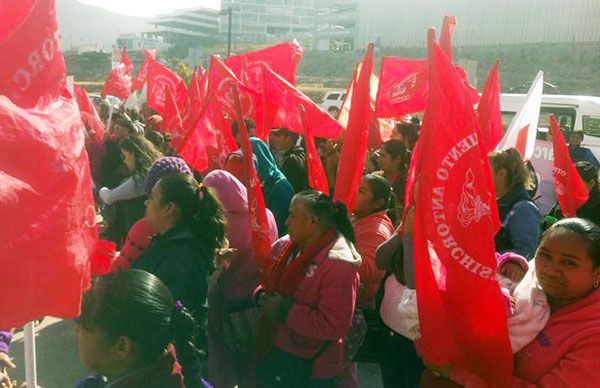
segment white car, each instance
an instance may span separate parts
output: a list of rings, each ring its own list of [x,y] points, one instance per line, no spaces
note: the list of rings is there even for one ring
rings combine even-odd
[[[338,117],[337,116],[344,100],[345,95],[345,91],[339,90],[335,91],[330,91],[326,92],[323,98],[322,102],[320,106],[334,117]]]

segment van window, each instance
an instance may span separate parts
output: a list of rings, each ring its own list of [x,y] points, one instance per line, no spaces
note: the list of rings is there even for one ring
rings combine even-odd
[[[561,130],[565,133],[569,133],[574,126],[576,116],[576,112],[575,108],[547,107],[542,106],[540,110],[540,115],[538,121],[538,128],[549,128],[548,118],[548,114],[552,113],[560,124]],[[517,112],[501,112],[503,126],[507,129]],[[600,127],[598,127],[598,131],[600,131]],[[600,132],[599,134],[595,136],[600,136]],[[598,120],[600,120],[599,116]]]
[[[340,97],[340,93],[333,93],[327,96],[327,100],[336,100]]]
[[[586,135],[597,137],[600,137],[600,116],[596,116],[584,115],[582,118],[582,125],[585,136]]]

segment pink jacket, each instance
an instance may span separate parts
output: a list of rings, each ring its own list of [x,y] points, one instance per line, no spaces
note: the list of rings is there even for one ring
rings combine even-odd
[[[394,228],[391,221],[384,211],[374,213],[353,221],[353,225],[356,239],[356,248],[361,257],[362,261],[359,271],[361,282],[361,288],[358,297],[357,307],[375,309],[375,295],[386,272],[377,268],[375,261],[375,254],[377,247],[391,237],[394,232]]]
[[[316,379],[332,378],[340,374],[343,363],[343,346],[342,339],[347,333],[350,327],[359,283],[358,268],[362,261],[352,244],[348,243],[342,236],[338,236],[337,240],[317,254],[313,260],[293,297],[293,302],[285,318],[285,323],[278,326],[274,345],[287,352],[305,358],[312,358],[324,345],[327,349],[314,361],[312,375]],[[289,237],[285,236],[273,245],[273,254],[277,255]]]
[[[596,289],[584,299],[559,309],[553,312],[546,326],[533,341],[515,355],[515,367],[512,387],[595,387],[600,386],[600,289]],[[476,387],[483,386],[477,377],[464,370],[456,367],[451,376],[452,380],[469,387]]]

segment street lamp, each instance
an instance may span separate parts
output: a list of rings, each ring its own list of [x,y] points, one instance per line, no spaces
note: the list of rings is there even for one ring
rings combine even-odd
[[[234,9],[239,10],[239,8],[240,7],[231,5],[225,10],[221,10],[218,15],[224,15],[226,12],[228,16],[228,37],[227,52],[227,56],[228,58],[231,54],[232,32],[232,13]]]

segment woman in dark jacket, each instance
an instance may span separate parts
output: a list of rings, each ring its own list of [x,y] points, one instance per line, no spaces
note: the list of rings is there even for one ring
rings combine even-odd
[[[489,159],[497,202],[497,206],[501,224],[501,228],[495,237],[495,248],[497,252],[511,251],[527,258],[532,258],[538,243],[540,230],[541,215],[537,207],[533,202],[527,191],[531,183],[531,176],[518,151],[513,148],[503,151],[494,151],[489,154]]]
[[[142,269],[155,275],[168,287],[175,299],[179,300],[190,310],[200,327],[199,346],[205,350],[206,304],[209,277],[214,267],[215,251],[225,245],[225,219],[221,205],[211,190],[203,185],[199,185],[195,179],[185,174],[172,174],[162,178],[154,187],[146,204],[146,218],[149,224],[158,230],[158,234],[153,238],[151,245],[133,263],[132,268]]]

